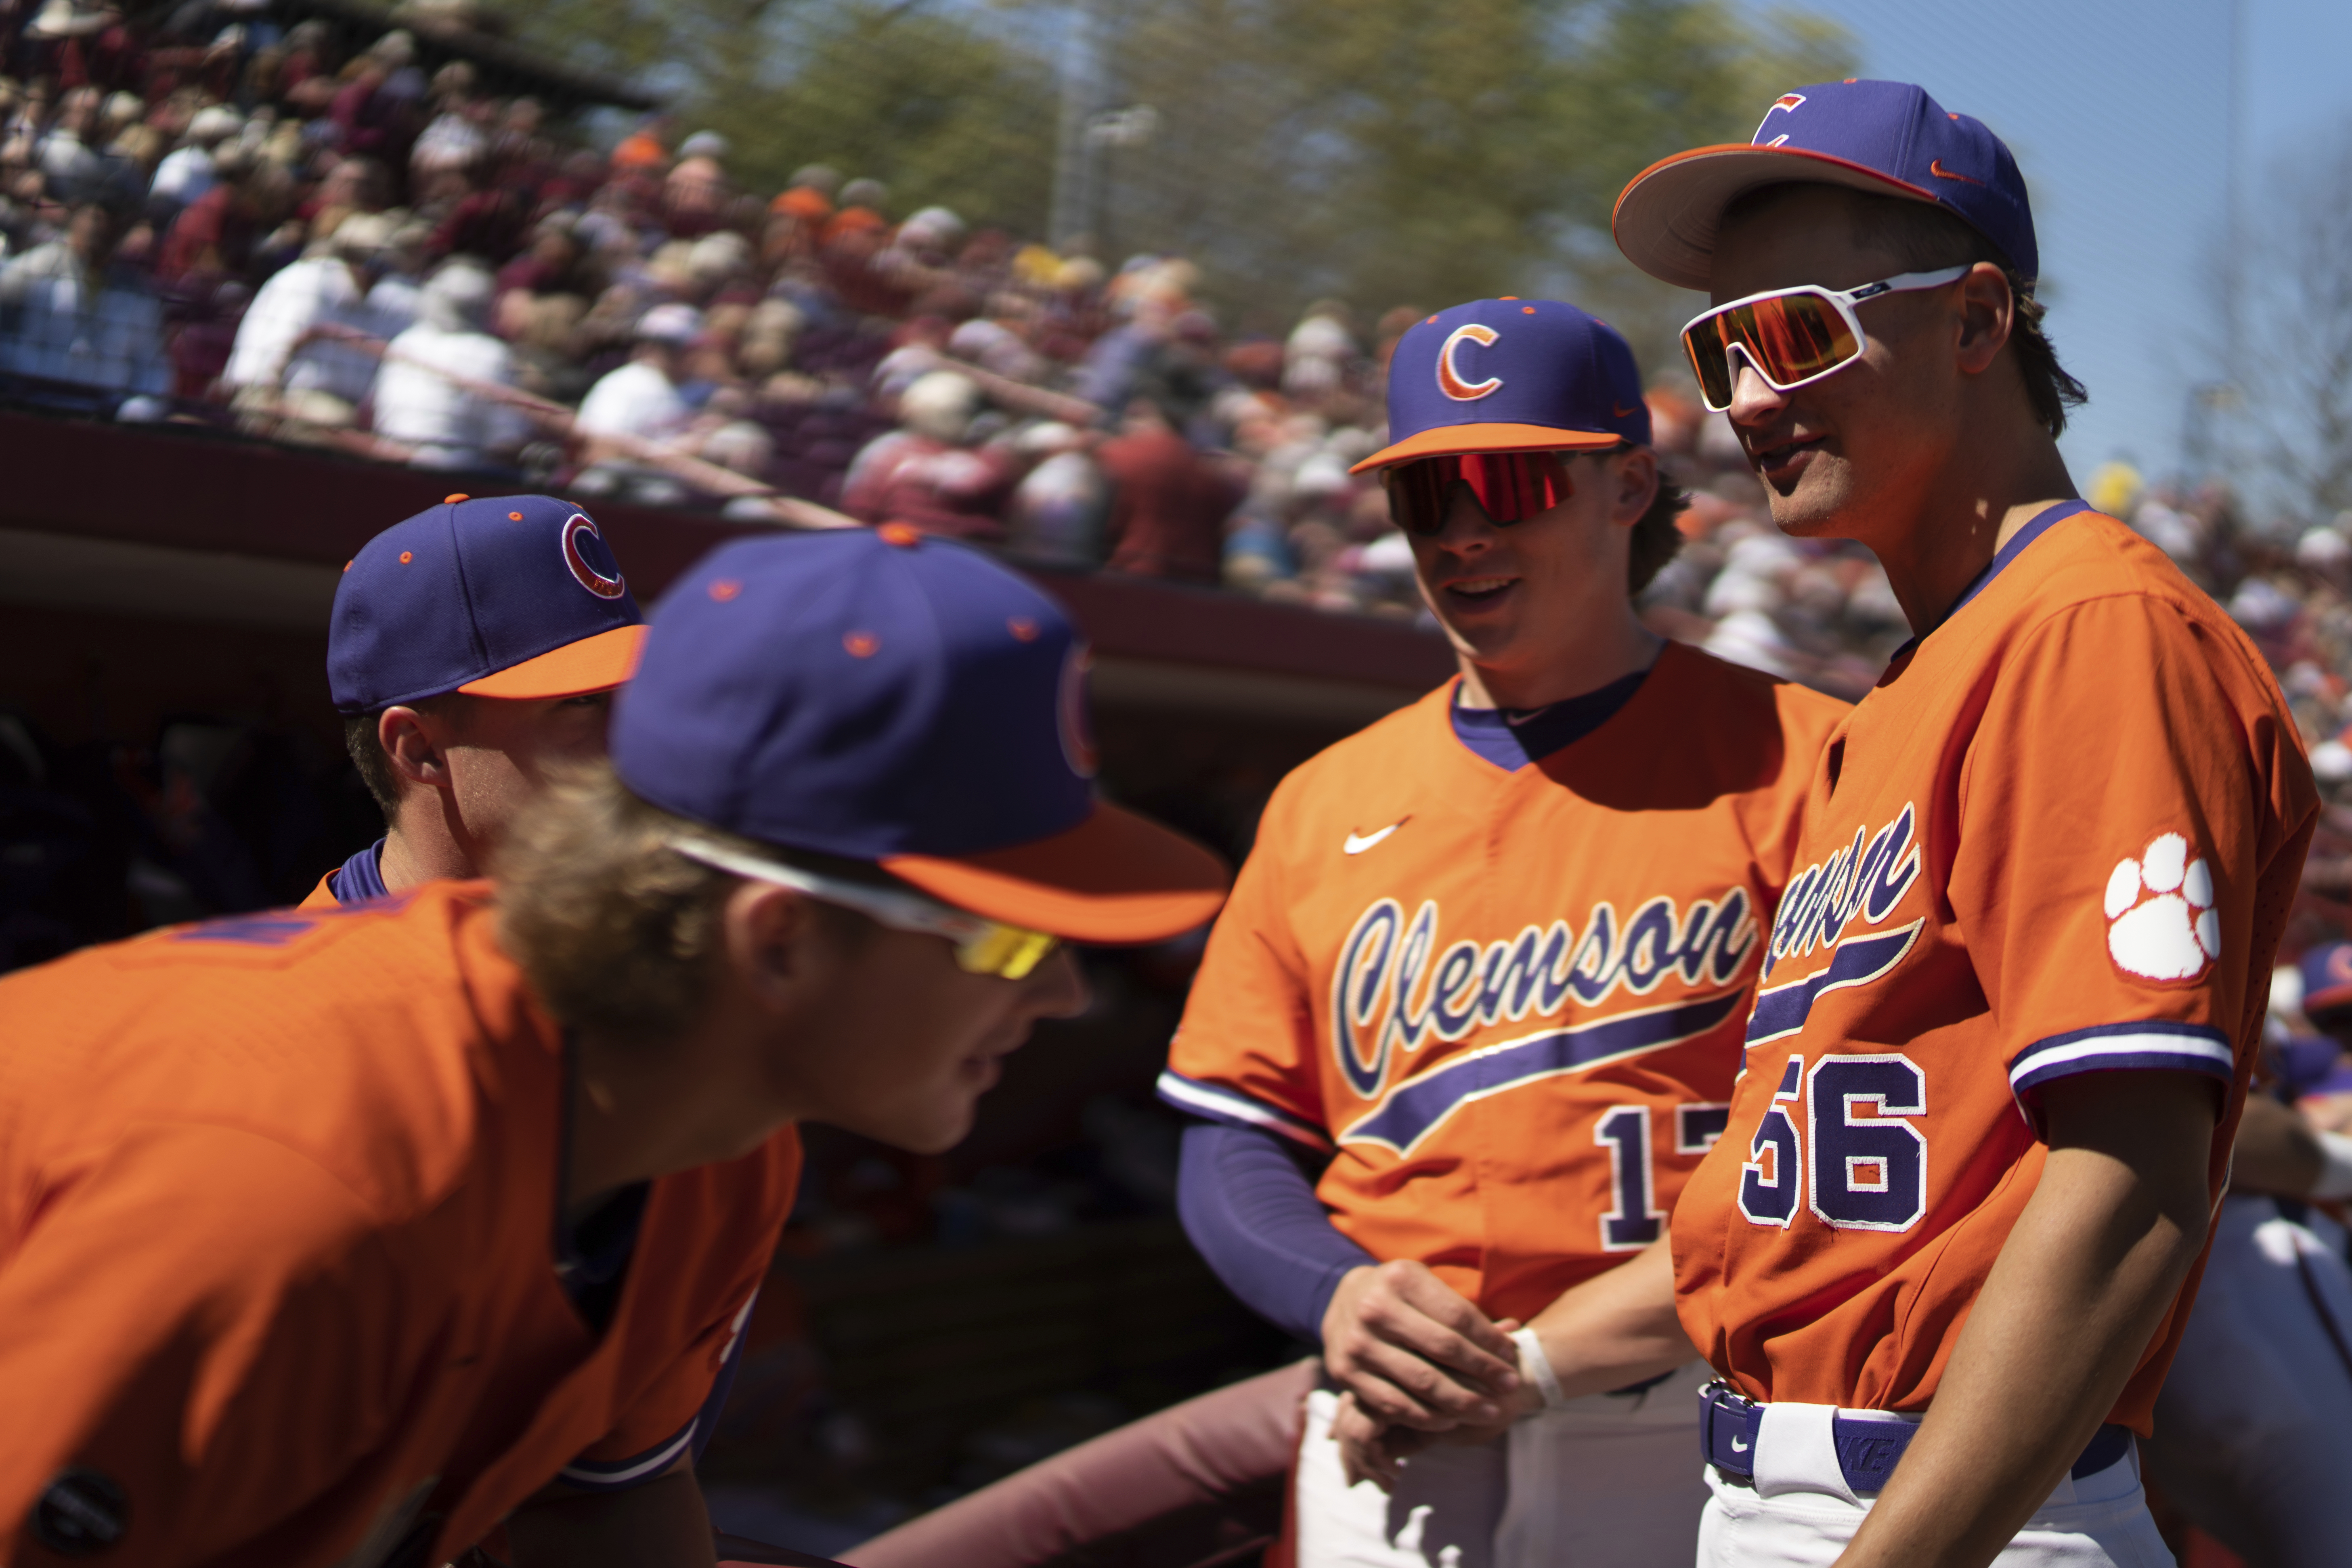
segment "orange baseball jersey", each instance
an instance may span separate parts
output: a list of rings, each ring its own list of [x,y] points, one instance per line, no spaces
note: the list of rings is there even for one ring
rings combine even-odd
[[[1232,899],[1214,928],[1161,1084],[1162,1098],[1191,1115],[1271,1131],[1331,1158],[1317,1189],[1337,1228],[1380,1259],[1418,1259],[1491,1315],[1529,1316],[1560,1292],[1655,1240],[1685,1178],[1722,1126],[1751,984],[1796,842],[1795,815],[1815,754],[1845,710],[1835,700],[1671,643],[1624,705],[1588,734],[1513,770],[1473,752],[1453,729],[1455,681],[1318,755],[1289,775],[1274,795]]]
[[[565,1071],[561,1036],[496,944],[483,886],[436,882],[407,898],[344,912],[283,911],[178,929],[76,954],[0,983],[0,1561],[28,1563],[113,1537],[119,1561],[364,1565],[448,1562],[559,1474],[592,1486],[664,1469],[676,1459],[761,1279],[793,1196],[800,1149],[788,1130],[743,1158],[657,1179],[647,1190],[635,1247],[601,1334],[581,1317],[557,1278]]]
[[[2316,795],[2294,723],[2263,660],[2236,626],[2158,551],[2113,520],[2070,502],[2046,510],[2016,536],[1941,624],[1898,656],[1820,758],[1806,806],[1802,851],[1772,932],[1727,1132],[1692,1181],[1672,1222],[1681,1319],[1695,1342],[1741,1393],[1755,1398],[1915,1412],[1928,1404],[1974,1298],[2035,1186],[2046,1153],[2032,1120],[2040,1087],[2083,1071],[2159,1069],[2210,1075],[2225,1096],[2209,1162],[2217,1203],[2265,1006],[2268,975],[2315,819]],[[2193,1275],[2110,1417],[2144,1432],[2195,1290]]]

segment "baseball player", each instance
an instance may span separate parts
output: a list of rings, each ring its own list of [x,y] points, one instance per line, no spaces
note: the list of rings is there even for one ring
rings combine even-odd
[[[2352,1198],[2352,1138],[2309,1123],[2297,1101],[2300,1089],[2326,1082],[2328,1048],[2268,1053],[2291,1069],[2250,1095],[2235,1139],[2228,1194],[2217,1216],[2212,1248],[2180,1344],[2155,1407],[2155,1431],[2144,1449],[2148,1474],[2159,1490],[2191,1521],[2252,1563],[2285,1568],[2318,1568],[2340,1562],[2352,1534],[2352,1458],[2339,1437],[2352,1419],[2352,1275],[2339,1248],[2342,1231],[2313,1216],[2309,1205]],[[2352,943],[2330,942],[2310,951],[2273,985],[2273,1013],[2296,1011],[2277,991],[2300,992],[2305,1015],[2340,1029],[2340,1011],[2352,998]]]
[[[2316,817],[2317,800],[2294,722],[2256,649],[2158,550],[2077,500],[2054,440],[2080,389],[2059,369],[2031,293],[2038,255],[2024,182],[1993,133],[1907,84],[1859,80],[1806,86],[1774,101],[1749,145],[1705,147],[1662,161],[1627,186],[1614,214],[1620,247],[1652,275],[1712,295],[1683,336],[1708,405],[1727,411],[1785,531],[1860,539],[1876,552],[1916,633],[1817,759],[1794,872],[1771,932],[1727,1131],[1685,1187],[1671,1226],[1680,1321],[1721,1376],[1702,1406],[1709,1484],[1701,1563],[2049,1564],[2162,1563],[2134,1455],[2189,1313],[2264,1014],[2268,974]]]
[[[1208,850],[1094,798],[1080,643],[1055,604],[986,558],[951,543],[864,532],[738,542],[704,559],[656,608],[637,680],[616,711],[611,756],[549,786],[504,850],[499,887],[439,880],[397,899],[171,929],[0,980],[0,1561],[430,1567],[499,1532],[513,1564],[711,1564],[714,1548],[687,1449],[694,1416],[749,1309],[793,1196],[800,1120],[818,1120],[919,1152],[949,1147],[1034,1021],[1082,1006],[1086,990],[1065,941],[1158,941],[1206,921],[1222,900],[1223,868]]]
[[[480,877],[492,849],[554,764],[604,754],[611,692],[629,677],[645,634],[635,600],[594,522],[574,504],[546,496],[469,497],[459,494],[376,535],[346,565],[335,596],[327,652],[330,687],[355,766],[385,816],[387,834],[324,877],[302,907],[331,907],[403,891],[433,879]]]
[[[1687,1563],[1704,1497],[1688,1458],[1690,1399],[1706,1373],[1686,1342],[1680,1384],[1549,1402],[1541,1347],[1508,1331],[1565,1290],[1654,1248],[1689,1173],[1720,1130],[1766,929],[1785,887],[1803,780],[1845,705],[1656,637],[1636,619],[1631,597],[1675,552],[1680,496],[1660,479],[1635,360],[1621,335],[1568,303],[1498,298],[1439,311],[1403,334],[1390,368],[1390,446],[1368,458],[1413,550],[1423,594],[1455,647],[1460,678],[1298,768],[1277,789],[1193,987],[1160,1093],[1198,1121],[1184,1137],[1180,1201],[1189,1233],[1244,1300],[1322,1350],[1332,1384],[1311,1398],[1292,1500],[1301,1564]],[[1429,1450],[1383,1490],[1350,1480],[1329,1431],[1345,1393],[1381,1420],[1413,1428],[1499,1427],[1506,1397],[1524,1387],[1533,1406],[1501,1436]]]

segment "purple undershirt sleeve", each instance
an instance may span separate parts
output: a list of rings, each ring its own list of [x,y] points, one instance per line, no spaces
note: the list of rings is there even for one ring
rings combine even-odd
[[[1276,1325],[1309,1344],[1319,1344],[1321,1321],[1339,1279],[1352,1268],[1378,1261],[1335,1228],[1287,1144],[1271,1132],[1195,1121],[1182,1135],[1178,1191],[1179,1214],[1188,1235],[1211,1268],[1237,1298]]]

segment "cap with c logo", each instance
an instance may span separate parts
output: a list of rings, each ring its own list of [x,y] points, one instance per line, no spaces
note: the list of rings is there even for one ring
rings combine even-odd
[[[736,541],[703,558],[654,607],[641,668],[617,701],[611,734],[611,763],[628,788],[662,809],[763,843],[871,861],[951,906],[1082,942],[1157,942],[1205,922],[1223,902],[1226,868],[1211,850],[1097,796],[1086,700],[1087,648],[1061,608],[1033,585],[976,551],[894,524],[882,529]]]
[[[641,616],[624,574],[591,517],[572,503],[545,495],[452,499],[389,528],[366,543],[346,567],[336,592],[330,629],[328,668],[332,700],[342,713],[363,713],[452,691],[507,699],[551,699],[607,689],[627,680],[644,636]]]
[[[1622,443],[1650,444],[1651,422],[1633,351],[1620,333],[1571,304],[1504,298],[1457,305],[1416,322],[1400,339],[1391,362],[1388,386],[1389,445],[1353,467],[1359,473],[1420,458],[1485,451],[1606,449]]]
[[[2302,1009],[2308,1016],[2352,1006],[2352,942],[2336,942],[2321,944],[2303,953],[2298,965],[2303,984]]]
[[[1781,95],[1767,108],[1750,143],[1706,146],[1668,157],[1635,176],[1620,195],[1612,219],[1615,239],[1628,258],[1654,277],[1685,288],[1708,289],[1721,216],[1732,202],[1752,189],[1780,183],[1828,184],[1939,205],[1978,229],[2031,285],[2038,275],[2038,247],[2025,184],[2011,151],[1982,121],[1945,110],[1918,85],[1860,79],[1804,87]]]

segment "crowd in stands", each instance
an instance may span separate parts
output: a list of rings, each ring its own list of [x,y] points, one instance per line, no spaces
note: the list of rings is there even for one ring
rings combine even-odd
[[[652,116],[608,152],[592,148],[527,98],[484,91],[475,67],[401,29],[361,38],[318,16],[282,26],[263,0],[195,0],[133,20],[100,0],[0,0],[0,372],[13,390],[73,388],[104,395],[116,417],[199,419],[258,437],[334,445],[380,458],[658,505],[724,506],[740,516],[814,524],[903,521],[1036,560],[1202,583],[1334,610],[1420,616],[1410,556],[1377,484],[1347,470],[1378,445],[1387,348],[1421,310],[1403,305],[1367,323],[1336,301],[1317,302],[1280,338],[1229,335],[1202,301],[1199,273],[1182,259],[1140,256],[1114,269],[928,207],[898,216],[882,184],[812,165],[772,198],[737,183],[724,138]],[[1650,396],[1669,472],[1694,493],[1684,550],[1643,597],[1658,630],[1849,697],[1860,695],[1908,631],[1882,573],[1860,549],[1791,541],[1772,528],[1728,426],[1667,375]],[[2182,498],[2109,472],[2104,497],[2225,602],[2272,655],[2328,772],[2352,776],[2343,671],[2352,670],[2352,542],[2332,523],[2284,550],[2239,527],[2218,491]]]

